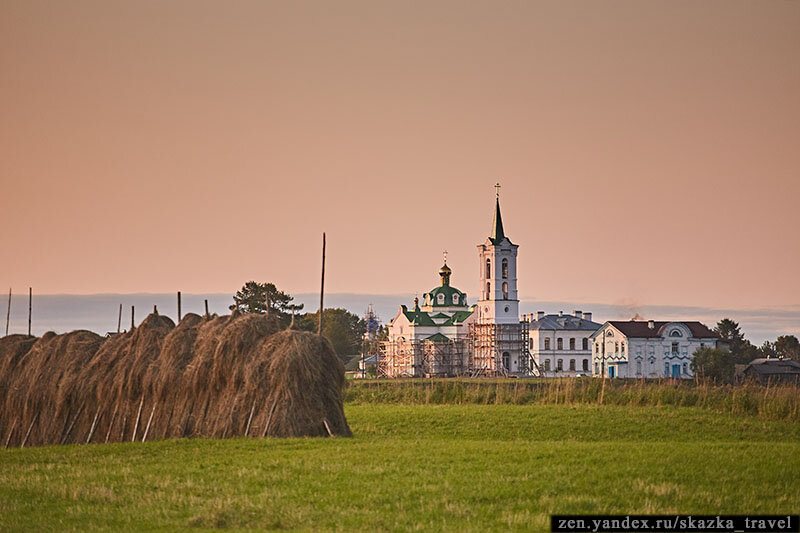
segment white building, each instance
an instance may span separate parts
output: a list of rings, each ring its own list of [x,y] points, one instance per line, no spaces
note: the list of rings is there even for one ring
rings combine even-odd
[[[721,342],[717,334],[698,321],[611,321],[607,322],[590,337],[593,350],[593,374],[600,376],[631,378],[689,378],[693,377],[690,366],[695,351],[701,348],[716,348]]]
[[[554,314],[546,314],[542,311],[537,312],[535,320],[531,319],[529,323],[529,352],[539,369],[541,377],[592,376],[592,334],[600,328],[601,324],[591,321],[592,313],[575,310],[572,315],[562,313]]]
[[[441,284],[423,295],[422,307],[416,298],[412,310],[403,305],[388,325],[388,340],[382,344],[382,352],[379,357],[379,372],[386,377],[410,376],[494,375],[511,373],[526,374],[530,371],[530,360],[522,336],[517,289],[517,245],[512,243],[504,233],[498,194],[491,234],[483,244],[478,245],[480,294],[478,305],[468,306],[466,294],[450,285],[451,269],[445,264],[440,270]]]

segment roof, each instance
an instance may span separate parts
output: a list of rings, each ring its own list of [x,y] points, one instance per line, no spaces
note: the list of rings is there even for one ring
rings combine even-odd
[[[420,310],[417,308],[413,310],[408,311],[406,307],[402,305],[402,311],[406,318],[412,323],[416,325],[423,326],[437,326],[430,317],[428,313]]]
[[[499,195],[496,200],[496,209],[493,222],[492,231],[490,238],[492,244],[496,245],[505,239],[504,231],[502,221],[501,213],[499,203]]]
[[[440,333],[436,333],[424,339],[425,341],[440,342],[449,342],[450,340],[448,337]]]
[[[662,337],[665,326],[672,323],[684,324],[690,331],[693,338],[713,338],[718,339],[719,335],[700,322],[696,321],[653,321],[653,328],[649,328],[649,321],[639,321],[632,320],[628,321],[609,321],[609,323],[620,331],[629,338],[653,338]]]
[[[426,300],[423,305],[429,305],[435,307],[467,307],[466,296],[463,292],[456,288],[447,284],[436,287],[424,295],[426,296],[430,295],[430,301]],[[444,294],[444,304],[439,304],[437,300],[439,294]],[[458,295],[458,303],[454,304],[452,301],[452,295]]]
[[[564,315],[560,316],[556,314],[550,314],[531,322],[529,328],[531,330],[581,330],[594,331],[600,328],[602,324],[571,315]]]
[[[800,375],[800,362],[789,359],[767,358],[760,358],[752,361],[746,366],[745,372],[749,370],[754,371],[760,375],[789,374],[796,374]]]

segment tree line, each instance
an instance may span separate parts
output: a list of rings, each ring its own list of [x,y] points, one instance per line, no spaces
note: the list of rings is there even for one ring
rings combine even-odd
[[[700,377],[727,383],[733,381],[736,364],[748,364],[755,359],[762,358],[785,358],[800,361],[800,342],[795,335],[781,335],[774,342],[766,341],[760,347],[754,345],[745,338],[738,323],[730,319],[726,318],[719,321],[713,330],[728,344],[729,349],[713,348],[705,348],[697,350],[694,354],[691,364],[692,371]]]

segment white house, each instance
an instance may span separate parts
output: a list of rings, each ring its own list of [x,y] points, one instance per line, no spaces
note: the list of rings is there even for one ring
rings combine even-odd
[[[554,314],[546,314],[542,311],[537,312],[535,320],[529,320],[529,351],[537,365],[542,377],[592,376],[592,362],[591,335],[600,328],[601,324],[591,321],[592,313],[575,310],[572,315],[562,313]]]
[[[666,377],[683,378],[693,377],[690,365],[695,351],[701,348],[716,348],[721,342],[717,334],[698,321],[631,321],[608,321],[590,336],[593,353],[593,374],[599,376],[630,378],[662,378]]]

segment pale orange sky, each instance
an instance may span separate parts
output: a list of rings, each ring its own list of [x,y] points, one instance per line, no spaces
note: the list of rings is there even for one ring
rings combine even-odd
[[[645,304],[758,307],[800,304],[800,2],[757,1],[649,2],[427,2],[61,1],[2,0],[0,10],[0,283],[21,292],[31,284],[38,293],[153,292],[231,292],[249,279],[273,281],[289,292],[311,292],[318,288],[320,233],[329,232],[327,289],[334,292],[414,294],[435,286],[443,248],[448,250],[455,285],[475,296],[478,270],[475,246],[490,232],[495,180],[499,180],[506,233],[519,246],[519,282],[521,299]]]

